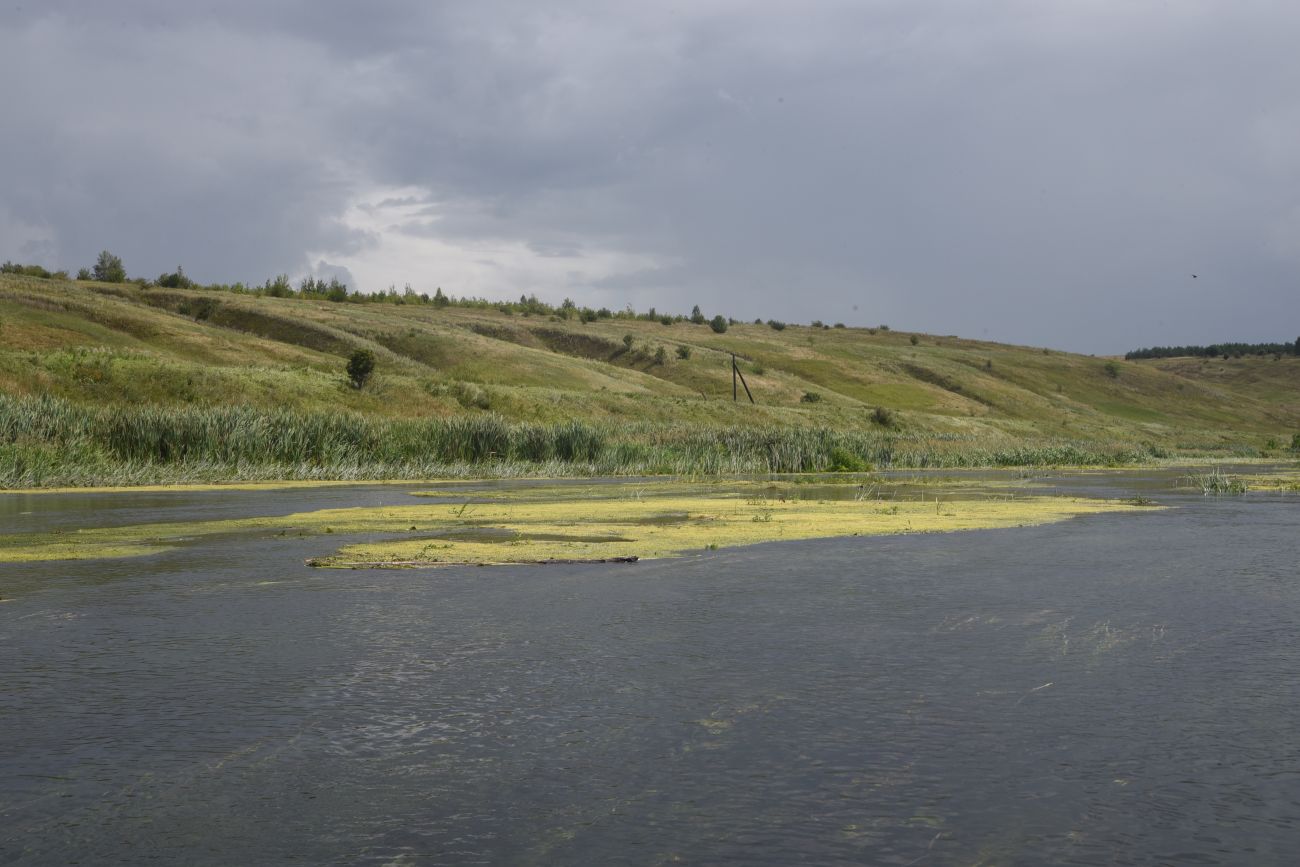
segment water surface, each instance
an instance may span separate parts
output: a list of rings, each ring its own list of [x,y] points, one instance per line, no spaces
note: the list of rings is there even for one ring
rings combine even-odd
[[[348,537],[208,539],[168,553],[128,560],[0,566],[0,863],[609,864],[1291,863],[1300,831],[1300,575],[1300,497],[1205,498],[1173,493],[1166,478],[1084,475],[1041,480],[1046,487],[1121,496],[1143,491],[1176,509],[1095,516],[1037,528],[938,535],[780,543],[638,564],[338,572],[303,567]],[[419,487],[364,486],[271,492],[48,495],[0,500],[0,531],[263,514],[401,501]]]

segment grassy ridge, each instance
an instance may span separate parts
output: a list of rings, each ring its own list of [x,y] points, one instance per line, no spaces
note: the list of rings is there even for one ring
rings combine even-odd
[[[1124,462],[1156,456],[1258,454],[1300,432],[1300,358],[1119,361],[1016,346],[875,329],[733,324],[723,335],[695,323],[512,315],[488,308],[352,304],[2,275],[0,281],[0,482],[3,486],[216,479],[401,477],[479,473],[766,472],[885,466],[952,466]],[[343,360],[356,347],[375,352],[379,371],[363,390],[348,387]],[[737,355],[759,405],[731,402],[730,354]]]

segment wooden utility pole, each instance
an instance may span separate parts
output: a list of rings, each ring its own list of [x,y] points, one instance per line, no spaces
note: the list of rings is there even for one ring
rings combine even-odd
[[[736,385],[738,376],[740,383],[743,386],[751,405],[756,403],[740,370],[737,363],[735,353],[731,354],[733,377],[733,403],[738,400]]]

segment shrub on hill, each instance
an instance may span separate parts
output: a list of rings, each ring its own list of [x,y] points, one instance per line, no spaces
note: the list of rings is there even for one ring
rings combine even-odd
[[[68,275],[66,271],[50,271],[39,265],[23,265],[7,261],[0,265],[0,273],[11,274],[48,279],[57,279],[68,280]]]
[[[195,285],[193,281],[184,274],[183,267],[178,265],[176,271],[170,274],[166,273],[160,275],[155,282],[157,286],[168,288],[190,288]]]
[[[349,359],[346,370],[353,387],[358,389],[362,388],[373,372],[375,367],[375,355],[370,349],[359,348],[354,351]]]
[[[720,334],[726,332],[728,328],[728,322],[726,318],[720,315],[716,315],[709,323],[712,330],[716,333]]]

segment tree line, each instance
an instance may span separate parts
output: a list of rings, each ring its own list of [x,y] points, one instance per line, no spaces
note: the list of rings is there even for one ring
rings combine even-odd
[[[738,321],[721,315],[708,318],[696,304],[689,316],[661,312],[652,307],[646,312],[637,312],[629,304],[625,309],[613,311],[605,307],[595,309],[579,305],[567,298],[557,306],[541,300],[534,294],[524,294],[516,301],[494,301],[473,297],[458,297],[446,294],[439,286],[432,295],[425,292],[417,293],[408,283],[401,292],[391,285],[387,290],[372,293],[353,290],[334,276],[329,279],[305,277],[295,286],[287,275],[283,274],[268,279],[259,285],[240,282],[203,284],[188,277],[181,266],[154,279],[139,277],[129,279],[120,257],[103,250],[93,267],[79,269],[75,280],[114,283],[130,282],[142,288],[162,287],[216,291],[264,297],[300,298],[341,303],[371,303],[488,309],[524,316],[551,316],[588,322],[604,319],[656,321],[669,325],[685,322],[709,325],[715,332],[722,333]],[[47,279],[71,280],[66,270],[52,271],[38,265],[20,265],[8,261],[0,265],[0,272]]]
[[[1291,354],[1300,356],[1300,337],[1293,343],[1251,343],[1233,342],[1213,344],[1205,346],[1195,345],[1144,348],[1125,353],[1126,360],[1180,357],[1221,357],[1225,359],[1232,357],[1238,358],[1250,355],[1276,355]]]

